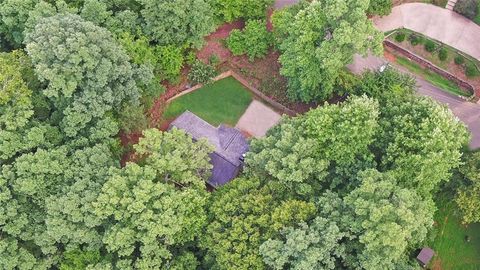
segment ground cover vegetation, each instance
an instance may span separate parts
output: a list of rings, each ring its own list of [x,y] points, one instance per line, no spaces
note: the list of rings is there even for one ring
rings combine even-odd
[[[240,19],[251,22],[235,35],[249,57],[260,58],[269,47],[262,24],[272,0],[233,1],[74,0],[69,1],[5,0],[0,2],[0,30],[2,50],[0,54],[0,191],[0,269],[387,269],[417,269],[411,253],[428,242],[428,234],[434,225],[435,195],[452,177],[452,171],[461,168],[451,184],[459,188],[454,197],[462,210],[464,223],[478,221],[478,198],[475,173],[477,157],[461,157],[469,138],[466,128],[448,109],[426,98],[415,96],[415,80],[390,69],[355,77],[343,68],[354,53],[379,50],[381,37],[366,18],[368,1],[307,1],[274,14],[274,47],[280,50],[283,75],[287,76],[290,98],[306,101],[322,101],[337,92],[350,96],[344,102],[324,105],[296,117],[286,118],[263,138],[252,139],[244,172],[236,179],[214,192],[206,192],[205,183],[210,175],[209,154],[215,149],[205,140],[193,141],[190,136],[177,129],[165,132],[149,127],[144,113],[164,91],[162,84],[175,83],[186,65],[191,65],[191,83],[207,83],[203,88],[180,98],[171,104],[172,116],[188,108],[214,124],[235,122],[253,97],[231,78],[210,84],[215,58],[208,64],[195,59],[195,51],[219,22]],[[133,148],[134,159],[121,166],[122,147],[118,135],[120,131],[144,130]]]

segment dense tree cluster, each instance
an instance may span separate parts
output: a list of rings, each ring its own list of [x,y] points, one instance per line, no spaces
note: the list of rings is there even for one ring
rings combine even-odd
[[[396,105],[386,99],[378,101],[365,97],[353,97],[341,105],[329,105],[310,111],[306,115],[284,120],[264,138],[253,141],[247,160],[249,180],[239,179],[213,196],[214,203],[221,202],[223,209],[211,216],[211,224],[225,224],[219,228],[212,226],[207,230],[206,240],[208,252],[216,259],[212,262],[220,269],[227,269],[221,265],[236,265],[236,269],[267,268],[286,269],[395,269],[400,265],[413,267],[408,254],[426,239],[427,233],[433,224],[434,205],[432,196],[440,181],[449,181],[451,169],[459,166],[462,146],[466,143],[468,138],[466,129],[447,109],[424,98],[409,95],[395,98]],[[274,221],[275,205],[293,201],[297,204],[314,205],[314,212],[295,222],[284,223],[280,232],[267,230],[264,225]],[[225,193],[232,193],[247,192],[229,200],[235,205],[241,205],[241,209],[235,207],[235,213],[229,214]],[[241,237],[239,229],[232,227],[236,220],[243,222],[252,221],[240,227],[252,230],[249,235],[258,237]],[[243,187],[247,183],[255,184],[252,188]],[[230,258],[227,264],[223,254]],[[261,256],[264,264],[258,264]],[[243,202],[237,201],[252,196]],[[220,244],[212,246],[211,241]]]
[[[413,79],[389,69],[382,72],[368,72],[358,78],[342,69],[355,53],[379,49],[379,37],[365,17],[369,1],[306,1],[274,14],[275,33],[268,33],[264,19],[272,0],[167,0],[163,1],[145,0],[0,0],[0,43],[4,52],[0,53],[0,161],[0,269],[339,269],[414,269],[408,253],[423,244],[432,225],[435,206],[431,197],[461,163],[462,149],[468,139],[467,130],[447,109],[427,99],[414,96],[415,84]],[[165,80],[176,81],[186,62],[192,66],[188,79],[193,83],[208,83],[217,72],[213,67],[191,57],[219,21],[232,21],[239,19],[248,20],[244,31],[233,31],[226,43],[235,54],[246,54],[252,59],[265,55],[273,38],[281,52],[282,73],[289,79],[289,93],[293,98],[308,101],[329,97],[334,90],[352,95],[340,104],[326,104],[297,117],[285,118],[263,138],[252,139],[244,170],[240,176],[214,192],[208,192],[204,186],[211,174],[210,153],[215,149],[205,140],[195,140],[177,128],[166,132],[148,128],[145,112],[164,89],[159,82]],[[467,222],[479,221],[479,199],[478,154],[471,154],[460,168],[462,182],[456,198]],[[131,149],[133,161],[120,166],[120,158],[126,149],[121,147],[118,137],[120,129],[129,132],[143,129],[143,135]]]

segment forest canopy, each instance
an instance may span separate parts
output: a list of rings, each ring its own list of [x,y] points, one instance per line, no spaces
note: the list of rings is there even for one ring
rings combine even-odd
[[[391,69],[355,76],[344,69],[355,53],[381,52],[382,34],[375,30],[366,14],[387,14],[392,6],[390,1],[321,0],[303,1],[292,7],[274,11],[269,25],[273,0],[58,0],[2,0],[0,4],[0,156],[0,269],[246,269],[416,269],[411,253],[425,244],[432,229],[436,209],[434,195],[444,185],[458,185],[455,200],[460,206],[465,223],[480,221],[479,153],[462,156],[470,136],[466,128],[446,107],[416,94],[415,79]],[[252,65],[266,57],[278,57],[279,79],[273,85],[285,82],[287,97],[310,109],[295,116],[286,116],[262,138],[249,138],[250,149],[242,161],[243,169],[236,178],[222,187],[207,190],[206,185],[212,173],[211,154],[216,148],[205,139],[194,140],[185,132],[150,119],[169,97],[189,84],[206,83],[226,65],[216,55],[207,61],[197,56],[212,32],[221,25],[243,25],[216,42],[229,54]],[[336,95],[335,103],[324,101]]]

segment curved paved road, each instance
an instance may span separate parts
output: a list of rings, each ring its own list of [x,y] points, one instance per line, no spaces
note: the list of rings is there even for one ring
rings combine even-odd
[[[421,78],[410,73],[412,75],[416,77],[418,86],[417,90],[418,94],[430,97],[440,103],[445,104],[449,107],[456,117],[458,117],[461,121],[465,123],[472,134],[472,137],[469,146],[472,149],[480,148],[480,105],[475,103],[468,102],[454,95],[445,92]],[[378,70],[379,67],[388,62],[383,58],[369,55],[368,57],[364,58],[359,55],[355,55],[353,63],[347,66],[351,71],[357,74],[361,74],[365,69]],[[407,74],[409,72],[400,67],[394,67]]]
[[[373,19],[376,28],[384,32],[404,27],[405,28],[421,33],[427,36],[440,41],[472,56],[480,61],[480,26],[458,14],[457,13],[443,8],[429,4],[417,3],[410,3],[394,7],[390,15],[382,17],[377,17]]]

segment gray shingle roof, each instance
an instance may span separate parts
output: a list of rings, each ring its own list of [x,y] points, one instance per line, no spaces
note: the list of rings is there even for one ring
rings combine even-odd
[[[433,257],[434,255],[434,251],[431,249],[427,247],[424,247],[420,252],[418,256],[417,255],[417,259],[422,266],[425,267],[430,261]]]
[[[210,155],[212,164],[213,166],[212,175],[209,181],[210,184],[215,187],[226,183],[230,180],[236,177],[242,165],[241,156],[248,151],[249,145],[244,135],[237,129],[228,127],[222,124],[218,127],[214,127],[204,120],[189,111],[187,111],[178,117],[170,124],[170,128],[175,127],[182,130],[191,135],[194,140],[198,140],[204,138],[215,147],[215,152]]]

